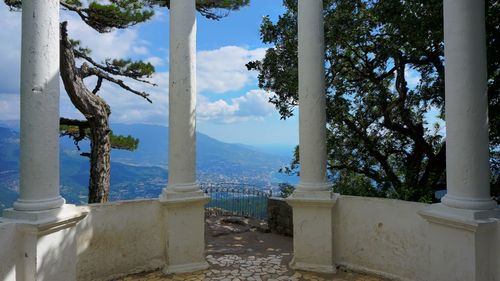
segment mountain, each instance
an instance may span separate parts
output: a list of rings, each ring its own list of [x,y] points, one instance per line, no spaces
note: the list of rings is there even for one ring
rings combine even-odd
[[[110,200],[120,200],[157,197],[167,183],[168,137],[168,127],[138,124],[134,125],[112,124],[114,134],[131,135],[140,140],[139,147],[136,151],[113,150],[111,154],[111,175]],[[296,178],[287,178],[277,172],[280,167],[289,163],[290,157],[269,154],[251,146],[225,143],[198,132],[197,137],[197,168],[198,180],[202,183],[216,183],[225,182],[249,184],[265,188],[283,181],[296,182]],[[60,139],[61,183],[61,193],[69,203],[81,204],[87,202],[87,191],[89,175],[89,164],[88,159],[78,155],[83,151],[89,151],[89,143],[84,141],[79,144],[82,151],[77,150],[75,145],[71,139],[64,137]],[[19,184],[19,133],[14,129],[0,127],[0,209],[10,206],[17,196],[17,191]]]
[[[0,210],[11,204],[17,197],[19,182],[19,135],[15,130],[0,127]]]
[[[290,163],[290,157],[275,155],[263,152],[256,148],[245,145],[224,143],[201,133],[197,133],[197,168],[200,178],[199,180],[205,182],[235,181],[260,185],[269,185],[271,182],[271,174],[273,174],[282,166]],[[168,153],[168,128],[163,126],[135,124],[137,125],[111,124],[114,134],[131,135],[140,140],[139,147],[136,151],[113,150],[112,155],[113,161],[134,165],[167,167]]]

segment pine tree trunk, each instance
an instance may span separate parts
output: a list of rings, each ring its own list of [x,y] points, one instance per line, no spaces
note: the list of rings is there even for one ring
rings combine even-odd
[[[95,203],[106,202],[108,201],[108,197],[110,182],[110,153],[111,147],[109,133],[110,131],[108,123],[108,116],[101,116],[91,122],[89,121],[91,133],[90,132],[91,137],[90,168],[89,191],[89,203]]]
[[[64,22],[61,26],[61,34],[60,49],[61,55],[60,68],[62,80],[67,93],[75,107],[83,114],[89,123],[90,127],[91,142],[90,163],[89,198],[88,203],[98,203],[107,202],[110,182],[110,152],[111,148],[110,139],[109,116],[111,112],[109,107],[104,100],[95,94],[88,90],[83,81],[83,77],[87,77],[86,70],[87,67],[85,63],[79,68],[76,67],[73,49],[67,35],[66,25]]]

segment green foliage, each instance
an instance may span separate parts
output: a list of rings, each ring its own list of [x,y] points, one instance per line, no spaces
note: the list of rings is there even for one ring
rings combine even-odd
[[[445,143],[438,124],[433,122],[444,118],[444,58],[442,0],[419,0],[411,1],[389,0],[325,0],[325,32],[326,54],[325,58],[327,91],[328,153],[328,168],[336,189],[343,192],[427,202],[432,201],[434,190],[445,189]],[[284,0],[286,11],[274,22],[264,17],[261,27],[261,41],[275,46],[268,50],[263,60],[247,63],[248,69],[259,71],[259,87],[277,93],[271,101],[284,119],[293,115],[298,102],[297,21],[297,0]],[[500,47],[499,0],[487,0],[487,21],[490,113],[492,147],[499,146],[500,118],[495,112],[500,112]],[[411,73],[417,73],[421,78],[414,87],[409,85]],[[292,172],[298,168],[299,160],[297,156],[286,172]],[[439,116],[429,119],[424,118],[434,108],[440,112]]]
[[[349,195],[369,197],[386,197],[384,190],[380,189],[374,189],[371,180],[364,176],[359,174],[344,170],[338,173],[337,178],[333,187],[333,191],[345,195]]]
[[[154,14],[153,9],[147,9],[142,1],[138,0],[114,0],[109,2],[94,0],[88,1],[88,5],[84,5],[84,2],[77,0],[65,0],[60,2],[62,7],[79,15],[82,20],[88,25],[97,31],[102,33],[111,31],[112,29],[117,28],[123,29],[149,20]],[[22,0],[3,0],[11,10],[20,10],[22,7]]]
[[[492,173],[491,184],[491,193],[496,201],[500,204],[500,150],[496,149],[491,151],[490,150],[491,160]]]
[[[133,151],[137,149],[139,145],[139,139],[134,138],[130,135],[126,136],[127,137],[120,135],[114,135],[111,131],[110,138],[112,148]]]
[[[91,132],[90,128],[86,127],[70,125],[60,125],[60,132],[61,136],[68,136],[72,138],[79,149],[78,143],[84,139],[91,140]],[[139,139],[134,138],[130,135],[126,136],[120,135],[116,135],[111,131],[109,134],[111,146],[113,149],[117,149],[133,151],[138,149],[139,143]]]
[[[81,47],[81,42],[80,40],[76,40],[70,39],[70,42],[74,50],[76,50],[76,52],[82,54],[86,56],[90,56],[92,52],[91,49],[90,49],[86,47]]]
[[[154,66],[148,62],[146,63],[142,61],[133,61],[129,59],[126,60],[122,59],[107,59],[105,62],[106,66],[111,69],[112,72],[116,73],[120,73],[120,75],[130,77],[138,78],[147,77],[151,77],[155,70]]]
[[[288,183],[280,183],[279,186],[280,193],[280,197],[285,198],[286,198],[292,194],[295,189],[296,188],[292,185]]]
[[[85,11],[86,15],[82,13],[78,12],[79,14],[85,22],[99,32],[108,32],[114,28],[124,29],[137,24],[149,20],[154,14],[153,10],[144,9],[140,2],[135,0],[121,0],[119,1],[111,1],[111,4],[101,4],[97,2],[91,2]]]
[[[22,4],[21,0],[4,0],[5,4],[12,10],[16,10],[16,11],[21,9]]]
[[[487,23],[486,27],[488,47],[487,51],[488,63],[488,72],[489,78],[488,82],[489,110],[490,134],[490,139],[493,145],[498,147],[500,144],[500,114],[497,113],[500,112],[500,15],[500,1],[496,0],[488,0],[487,3],[488,3],[486,13]],[[500,198],[500,190],[496,193]]]
[[[209,19],[215,20],[219,20],[229,14],[229,12],[238,10],[242,7],[249,5],[250,0],[196,0],[196,8],[199,13],[203,16]],[[157,5],[163,7],[170,7],[170,0],[142,0],[143,3],[148,5],[151,7]]]
[[[87,6],[82,2],[78,0],[61,0],[61,5],[65,8],[78,14],[82,19],[86,23],[97,31],[102,33],[111,31],[114,28],[127,28],[136,24],[144,22],[150,19],[154,15],[153,8],[157,6],[162,7],[170,7],[170,0],[112,0],[108,1],[98,0],[91,0]],[[219,20],[229,14],[229,12],[238,10],[242,7],[249,5],[250,0],[197,0],[196,8],[199,13],[205,17],[214,20]],[[20,10],[22,7],[22,0],[3,0],[11,10]]]

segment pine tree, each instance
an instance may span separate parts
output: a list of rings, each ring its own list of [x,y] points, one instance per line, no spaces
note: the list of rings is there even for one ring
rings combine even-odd
[[[98,95],[104,81],[120,86],[125,91],[136,95],[152,103],[148,93],[139,91],[128,85],[126,81],[134,81],[155,85],[148,80],[155,70],[152,64],[141,61],[133,61],[129,59],[108,59],[102,62],[94,60],[89,49],[82,47],[81,42],[69,38],[67,32],[67,22],[62,22],[61,26],[60,49],[60,66],[61,76],[66,92],[73,104],[86,120],[73,120],[61,118],[61,135],[71,136],[78,147],[78,142],[84,139],[90,139],[91,152],[81,154],[90,158],[89,203],[99,203],[108,201],[110,181],[110,152],[112,148],[133,150],[137,148],[139,142],[131,136],[126,137],[113,135],[109,125],[110,107],[103,98]],[[65,0],[60,2],[62,9],[76,14],[89,26],[100,33],[106,33],[116,29],[124,29],[147,21],[153,17],[155,7],[169,7],[171,1],[141,0],[127,0],[93,1]],[[249,0],[197,0],[197,9],[202,15],[210,19],[219,20],[229,13],[249,4]],[[4,0],[11,10],[18,11],[22,9],[22,0]],[[91,77],[97,77],[95,88],[90,89],[85,85],[84,80]],[[77,66],[77,60],[82,61],[81,65]]]

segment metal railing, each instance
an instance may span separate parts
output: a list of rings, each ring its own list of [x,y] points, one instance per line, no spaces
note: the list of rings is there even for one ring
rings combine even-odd
[[[204,207],[219,211],[223,214],[228,214],[267,220],[267,211],[268,199],[273,193],[269,190],[264,190],[260,187],[250,185],[229,183],[219,183],[215,184],[205,184],[200,187],[205,193],[211,197],[210,202]]]

